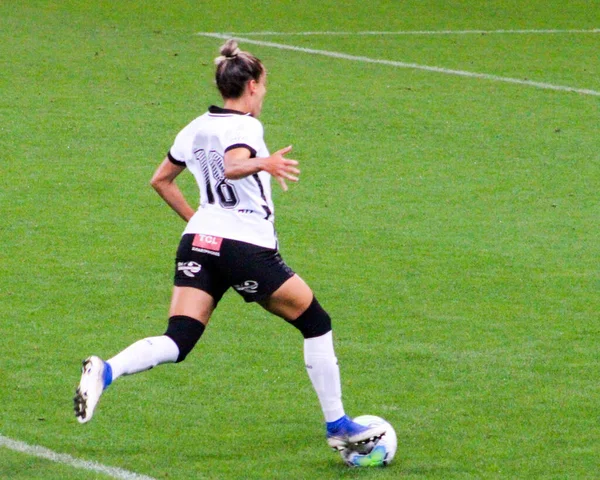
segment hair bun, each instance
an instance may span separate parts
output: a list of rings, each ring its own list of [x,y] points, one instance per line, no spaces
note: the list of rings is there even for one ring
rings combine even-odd
[[[241,51],[239,48],[236,48],[233,52],[229,53],[226,55],[224,55],[227,59],[236,58]]]
[[[236,58],[241,52],[235,39],[230,39],[221,47],[220,52],[221,55],[215,59],[215,64],[219,65],[222,61]]]

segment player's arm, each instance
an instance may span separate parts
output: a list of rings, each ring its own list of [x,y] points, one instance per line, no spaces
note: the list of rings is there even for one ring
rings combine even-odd
[[[171,208],[183,219],[188,222],[195,212],[195,211],[187,202],[179,188],[175,182],[176,177],[185,169],[185,165],[180,165],[173,163],[167,156],[156,170],[150,182],[152,186]]]
[[[285,158],[284,155],[291,151],[293,147],[289,146],[274,153],[268,157],[252,157],[251,152],[248,148],[244,147],[234,148],[226,152],[224,157],[225,177],[232,180],[240,179],[259,172],[260,171],[265,171],[272,175],[279,183],[284,191],[288,190],[285,180],[297,182],[300,171],[296,166],[299,163],[295,160]]]

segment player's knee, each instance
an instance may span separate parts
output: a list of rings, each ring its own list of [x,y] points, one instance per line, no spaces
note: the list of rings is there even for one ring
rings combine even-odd
[[[304,338],[313,338],[323,335],[331,330],[331,318],[323,308],[314,296],[312,302],[309,306],[295,321],[289,321],[289,323],[298,329],[303,334]]]
[[[190,317],[184,316],[173,316],[169,318],[169,323],[165,335],[173,340],[179,349],[179,354],[176,363],[183,361],[195,345],[202,335],[206,327],[199,321]]]

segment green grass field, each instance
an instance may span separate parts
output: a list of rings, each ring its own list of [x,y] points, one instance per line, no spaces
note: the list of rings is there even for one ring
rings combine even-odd
[[[33,1],[0,3],[0,142],[4,158],[1,163],[0,220],[0,479],[104,479],[110,476],[7,448],[6,437],[91,462],[158,479],[600,479],[599,371],[600,251],[600,33],[579,31],[600,28],[598,1],[391,1],[173,2]],[[149,179],[181,127],[220,99],[213,84],[213,63],[222,41],[197,32],[236,32],[239,37],[343,54],[511,78],[521,83],[343,59],[240,42],[264,61],[269,71],[269,90],[261,119],[272,151],[292,143],[302,169],[301,181],[284,194],[274,185],[278,232],[284,258],[312,287],[333,318],[347,413],[382,415],[395,426],[400,446],[394,464],[385,469],[350,470],[326,446],[320,408],[303,366],[301,335],[287,325],[230,292],[223,300],[200,343],[184,363],[121,379],[104,394],[92,423],[79,426],[71,410],[81,360],[92,353],[108,358],[139,338],[163,333],[166,323],[175,248],[184,225],[149,187]],[[448,31],[455,34],[356,35],[365,32]],[[190,174],[179,183],[193,203],[198,195]],[[582,93],[531,86],[528,81],[589,91]],[[283,35],[302,32],[348,32],[344,35]]]

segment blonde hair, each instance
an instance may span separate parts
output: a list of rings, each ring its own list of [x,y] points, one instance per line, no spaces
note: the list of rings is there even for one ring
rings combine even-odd
[[[229,39],[220,49],[220,55],[214,59],[214,63],[218,66],[224,61],[235,58],[242,52],[238,46],[237,42],[233,39]]]

